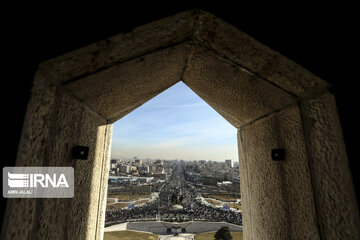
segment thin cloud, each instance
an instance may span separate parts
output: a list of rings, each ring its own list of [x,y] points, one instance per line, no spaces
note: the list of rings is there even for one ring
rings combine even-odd
[[[231,158],[237,161],[237,146],[236,129],[216,112],[184,84],[180,82],[154,98],[115,123],[114,126],[112,150],[112,156],[131,157],[131,156],[174,159],[174,158],[190,160],[191,158],[202,159],[223,160],[226,158]]]

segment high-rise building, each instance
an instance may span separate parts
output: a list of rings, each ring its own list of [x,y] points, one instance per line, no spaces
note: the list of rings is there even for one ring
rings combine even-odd
[[[129,173],[130,171],[130,166],[126,165],[122,165],[120,169],[121,172],[124,173]]]
[[[227,159],[226,158],[225,163],[229,168],[232,168],[233,167],[232,160],[231,159]]]
[[[142,160],[140,159],[136,159],[134,160],[135,164],[141,165],[142,164]]]
[[[110,166],[111,170],[112,168],[116,168],[118,163],[118,160],[114,159],[113,158],[110,162]]]
[[[142,174],[149,174],[150,173],[150,169],[149,166],[143,166],[139,167],[139,173]]]

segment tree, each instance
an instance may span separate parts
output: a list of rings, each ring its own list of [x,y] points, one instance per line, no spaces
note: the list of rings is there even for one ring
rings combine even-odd
[[[216,233],[215,236],[215,240],[232,240],[232,236],[231,236],[229,228],[226,226],[221,227]]]

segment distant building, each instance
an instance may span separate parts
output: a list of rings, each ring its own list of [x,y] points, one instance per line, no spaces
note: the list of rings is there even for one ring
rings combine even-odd
[[[209,169],[214,170],[221,170],[226,168],[226,164],[223,162],[209,161],[209,163],[208,161],[206,165]]]
[[[233,178],[234,185],[235,184],[240,185],[240,176],[237,176]]]
[[[201,165],[205,165],[206,164],[206,160],[200,160],[197,162]]]
[[[167,175],[167,173],[152,173],[152,176],[157,179],[166,179]]]
[[[116,168],[119,161],[115,159],[112,159],[110,162],[110,167],[111,169]]]
[[[239,167],[239,163],[240,162],[236,161],[233,163],[233,167],[239,168],[237,167]]]
[[[109,162],[114,163],[115,163],[115,164],[119,162],[119,160],[115,159],[113,159]]]
[[[140,159],[135,159],[135,164],[140,165],[142,164],[142,160]]]
[[[127,175],[130,171],[130,166],[126,165],[121,165],[120,170],[122,173],[127,173]]]
[[[162,165],[164,164],[164,160],[157,159],[159,160],[155,160],[155,164]]]
[[[229,181],[223,181],[221,182],[217,182],[217,186],[223,186],[230,185],[233,183]]]
[[[222,170],[216,170],[215,171],[214,170],[212,174],[214,177],[221,178],[225,178],[229,173],[228,171]]]
[[[165,172],[164,167],[160,166],[155,166],[155,168],[153,168],[153,172],[156,173],[164,173]]]
[[[226,158],[225,163],[229,168],[233,168],[233,164],[231,159],[227,159]]]
[[[153,177],[138,177],[130,176],[132,177],[124,176],[109,176],[109,182],[112,183],[116,183],[122,185],[128,185],[139,184],[143,184],[151,182],[153,179]]]
[[[134,173],[137,172],[137,167],[135,166],[129,166],[129,171],[130,173]]]
[[[218,181],[219,181],[219,179],[210,175],[206,175],[202,176],[202,181],[204,185],[209,185],[216,186]]]
[[[150,167],[148,166],[140,166],[139,169],[139,173],[142,174],[149,174],[150,172]]]
[[[190,172],[185,172],[185,179],[192,182],[199,183],[201,182],[201,175],[196,173]]]

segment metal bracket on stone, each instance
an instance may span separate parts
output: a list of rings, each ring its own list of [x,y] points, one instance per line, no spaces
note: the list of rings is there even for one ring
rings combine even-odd
[[[87,146],[77,146],[73,147],[72,151],[72,155],[73,159],[87,160],[88,158],[89,151],[89,147]]]
[[[272,149],[271,156],[272,156],[272,160],[275,161],[281,161],[285,160],[285,153],[284,149],[279,148],[277,149]]]

